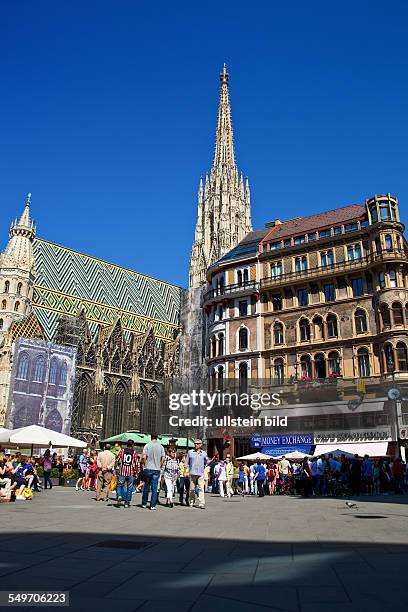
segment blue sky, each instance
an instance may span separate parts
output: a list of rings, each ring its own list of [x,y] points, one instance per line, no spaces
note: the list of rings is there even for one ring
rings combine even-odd
[[[11,219],[21,212],[27,192],[32,191],[32,211],[41,237],[184,286],[188,283],[188,264],[196,216],[197,189],[200,175],[211,168],[219,90],[218,73],[225,60],[229,72],[237,164],[250,179],[254,227],[260,228],[270,219],[310,214],[362,201],[375,193],[390,192],[399,196],[401,213],[404,218],[408,193],[408,138],[407,31],[408,6],[406,2],[268,2],[163,2],[93,0],[64,2],[23,0],[1,3],[0,10],[0,244],[3,249]]]

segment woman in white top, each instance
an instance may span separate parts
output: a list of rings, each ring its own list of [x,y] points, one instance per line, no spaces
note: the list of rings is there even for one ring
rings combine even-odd
[[[225,495],[224,490],[224,486],[226,486],[226,481],[227,479],[225,466],[224,461],[220,461],[216,467],[215,469],[216,473],[216,477],[218,482],[220,495],[222,497],[226,496]]]

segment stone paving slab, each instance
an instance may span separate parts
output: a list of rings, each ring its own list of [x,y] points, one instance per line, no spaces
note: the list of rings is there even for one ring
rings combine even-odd
[[[349,512],[343,500],[326,498],[305,500],[290,497],[221,499],[215,496],[207,496],[206,511],[175,506],[172,510],[160,507],[154,512],[137,507],[141,497],[136,497],[130,509],[116,508],[114,503],[96,504],[92,493],[56,488],[34,496],[34,501],[0,505],[0,576],[3,589],[27,588],[41,590],[70,590],[73,612],[92,608],[99,611],[119,609],[123,612],[143,611],[190,612],[222,611],[251,612],[266,610],[285,612],[397,612],[408,609],[408,592],[403,578],[408,559],[408,497],[358,498],[358,509]],[[110,548],[106,542],[114,540],[117,546],[126,541],[132,548]],[[380,518],[362,520],[359,516]]]

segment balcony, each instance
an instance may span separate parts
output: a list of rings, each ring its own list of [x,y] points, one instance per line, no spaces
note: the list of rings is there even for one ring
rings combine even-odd
[[[218,288],[212,288],[205,293],[203,299],[204,305],[208,305],[214,302],[223,300],[223,299],[236,296],[241,296],[250,295],[259,291],[259,282],[255,281],[248,281],[238,284],[239,283],[224,286],[222,289]]]
[[[398,260],[407,260],[407,256],[404,250],[392,250],[379,253],[370,253],[360,258],[349,261],[340,262],[316,267],[301,271],[296,271],[276,276],[263,278],[260,283],[261,289],[265,289],[276,286],[281,286],[298,282],[303,282],[326,275],[330,276],[352,272],[367,268],[372,265],[381,262],[390,262]]]

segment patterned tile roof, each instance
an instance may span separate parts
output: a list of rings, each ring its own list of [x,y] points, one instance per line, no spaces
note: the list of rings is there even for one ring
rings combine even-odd
[[[331,226],[354,221],[363,217],[366,211],[365,206],[359,205],[350,205],[307,217],[301,217],[285,221],[272,227],[263,239],[263,243],[305,233],[311,231],[331,227]]]
[[[174,339],[179,327],[181,288],[176,286],[76,251],[36,238],[33,245],[35,261],[36,279],[33,298],[34,309],[47,336],[51,339],[57,324],[58,314],[66,314],[77,315],[81,308],[85,309],[90,326],[91,333],[95,334],[98,324],[112,325],[120,314],[124,330],[143,334],[152,324],[156,336],[168,340]]]

